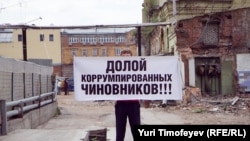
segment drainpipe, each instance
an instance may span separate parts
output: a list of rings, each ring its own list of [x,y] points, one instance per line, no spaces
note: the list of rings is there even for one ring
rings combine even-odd
[[[176,13],[177,13],[176,6],[176,0],[173,0],[173,24],[177,22]]]
[[[22,30],[22,37],[23,51],[23,60],[26,61],[27,61],[27,43],[26,32],[27,28],[25,27],[23,27]]]
[[[141,56],[141,27],[137,27],[137,34],[138,48],[138,56]]]

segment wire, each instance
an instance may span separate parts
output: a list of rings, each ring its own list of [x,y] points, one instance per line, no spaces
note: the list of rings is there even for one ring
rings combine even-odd
[[[23,3],[26,3],[32,0],[23,1],[25,0],[19,0],[19,2],[17,3],[12,4],[5,6],[1,6],[0,11],[0,13],[2,9],[3,10],[7,9],[17,6],[23,7],[22,6]],[[9,1],[8,2],[9,4]]]
[[[44,34],[42,31],[41,33],[43,36],[43,44],[47,57],[47,59],[51,59],[50,58],[48,51],[48,47],[46,43],[45,44],[45,40],[44,37],[45,39]]]
[[[45,50],[46,56],[47,54],[47,59],[51,59],[49,55],[48,48],[47,44],[45,42],[45,38],[44,40],[45,36],[44,32],[41,31],[43,31],[41,27],[40,26],[40,31],[41,29],[40,35],[43,35],[43,45]],[[41,18],[40,16],[39,20]]]
[[[38,18],[25,22],[24,24],[27,24],[38,20],[42,20],[42,17],[38,17]],[[40,26],[40,28],[41,28],[41,27]]]

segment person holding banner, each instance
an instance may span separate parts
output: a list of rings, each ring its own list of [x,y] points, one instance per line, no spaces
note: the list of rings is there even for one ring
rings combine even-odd
[[[127,117],[130,125],[131,131],[133,138],[135,137],[135,132],[133,128],[135,125],[139,125],[141,124],[140,113],[140,101],[138,100],[117,100],[115,104],[115,109],[116,127],[116,141],[124,141],[126,129]],[[129,50],[125,50],[121,51],[121,56],[132,56],[132,52]]]

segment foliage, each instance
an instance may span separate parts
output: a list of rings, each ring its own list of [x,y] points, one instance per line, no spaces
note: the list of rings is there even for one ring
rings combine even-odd
[[[56,117],[62,114],[61,113],[61,112],[59,108],[57,108],[55,112],[54,117]]]
[[[206,111],[205,109],[201,108],[194,110],[194,113],[202,113]]]

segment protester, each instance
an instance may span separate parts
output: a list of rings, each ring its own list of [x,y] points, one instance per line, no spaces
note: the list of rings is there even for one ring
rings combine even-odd
[[[129,122],[131,131],[133,138],[135,138],[135,132],[133,127],[136,125],[140,125],[141,124],[140,115],[140,101],[138,100],[117,100],[115,104],[115,108],[116,124],[116,141],[124,141],[126,131],[127,117]],[[132,56],[132,52],[129,50],[125,50],[121,51],[121,56]]]

